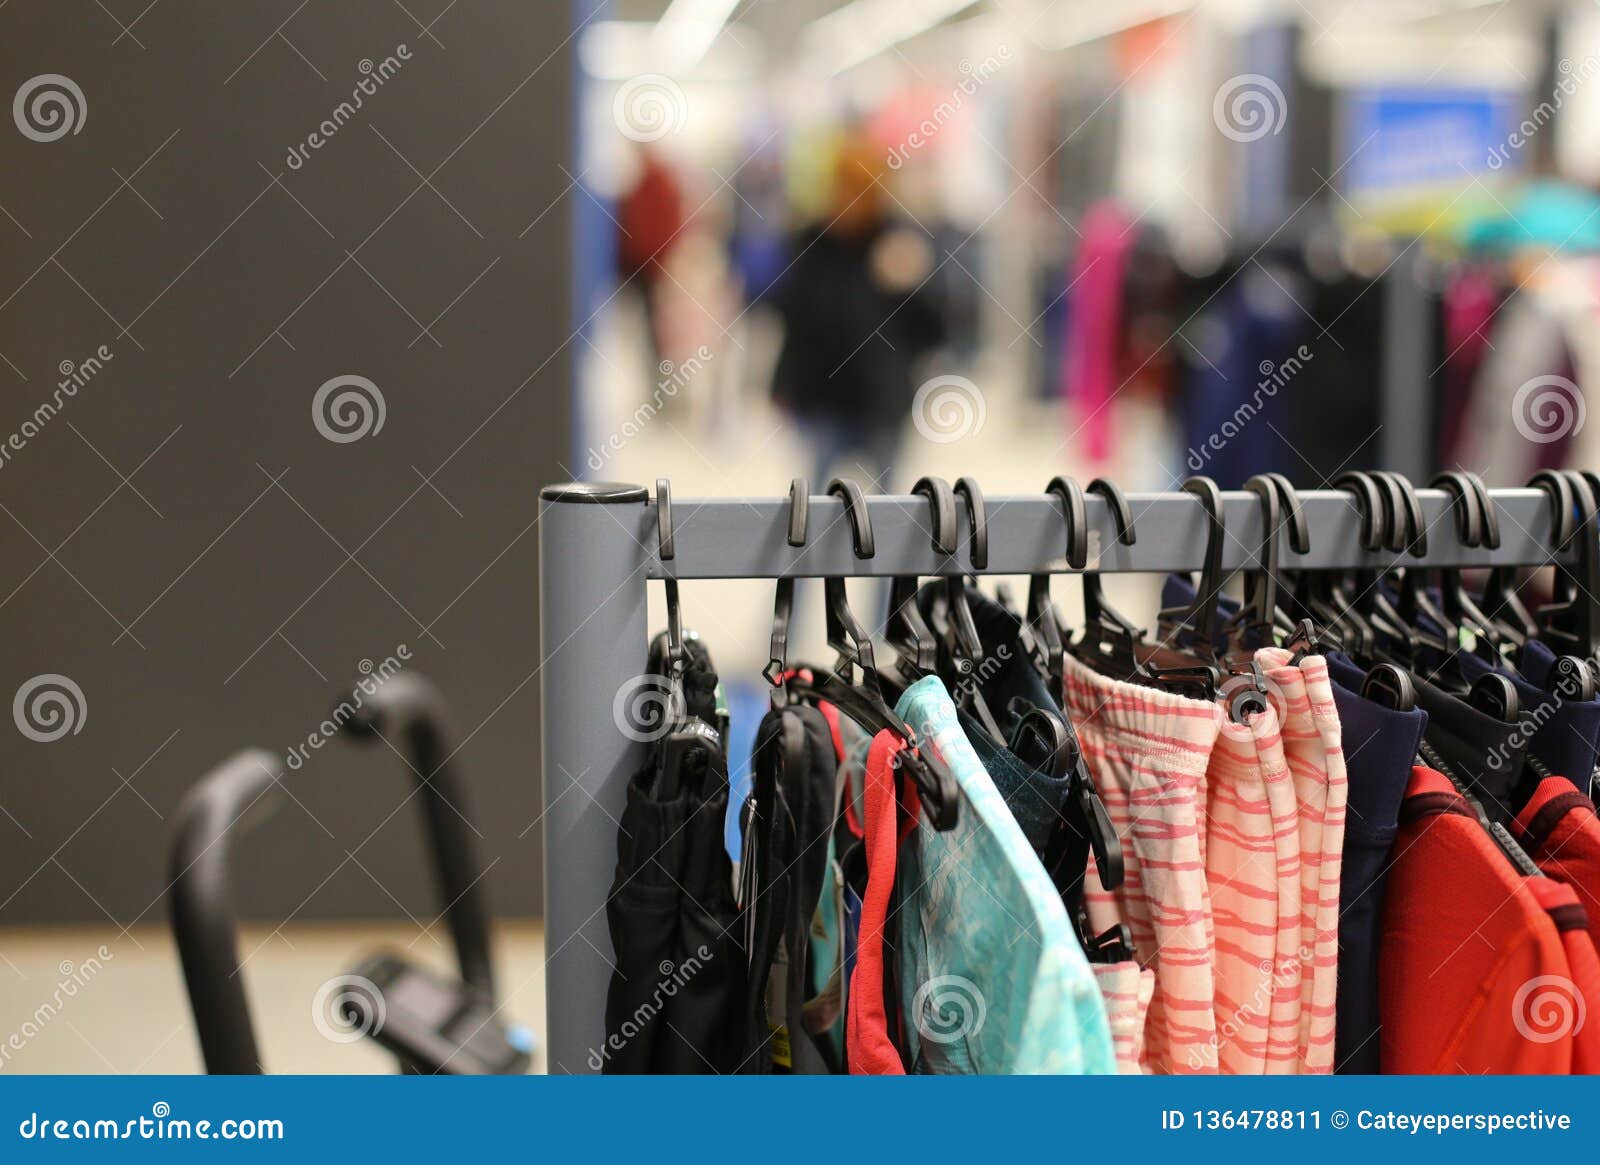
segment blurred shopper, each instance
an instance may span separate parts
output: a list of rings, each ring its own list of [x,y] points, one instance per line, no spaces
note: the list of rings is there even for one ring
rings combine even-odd
[[[891,464],[914,394],[913,376],[918,359],[941,341],[943,329],[937,306],[924,286],[932,270],[931,251],[922,233],[890,219],[882,177],[886,168],[884,153],[854,133],[842,142],[833,167],[831,188],[821,224],[796,235],[791,263],[774,297],[784,325],[784,341],[774,375],[773,396],[778,406],[791,416],[813,453],[812,481],[825,482],[830,471],[845,470],[861,475],[865,484],[881,480]]]
[[[617,217],[619,232],[618,251],[619,275],[625,284],[635,288],[640,297],[652,354],[651,364],[655,365],[666,347],[662,333],[661,299],[666,260],[678,242],[686,222],[681,183],[671,167],[649,146],[640,146],[638,153],[639,170],[636,181],[619,200]]]

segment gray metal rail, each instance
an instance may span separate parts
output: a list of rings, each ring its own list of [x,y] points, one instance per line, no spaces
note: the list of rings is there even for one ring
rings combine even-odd
[[[582,483],[545,487],[539,509],[542,758],[548,1066],[552,1072],[588,1073],[590,1053],[602,1047],[604,1003],[611,970],[605,904],[616,862],[616,832],[629,776],[644,761],[646,746],[623,734],[612,714],[617,692],[646,669],[646,581],[665,577],[657,551],[656,508],[642,485]],[[876,543],[874,558],[856,560],[840,499],[813,495],[806,547],[787,545],[788,498],[675,498],[673,577],[684,579],[923,575],[971,571],[967,509],[961,504],[961,547],[952,561],[931,549],[927,500],[909,495],[867,499]],[[1117,544],[1109,508],[1098,496],[1087,498],[1093,568],[1108,572],[1199,570],[1207,544],[1200,501],[1187,493],[1128,494],[1138,538],[1132,547]],[[1444,490],[1418,490],[1428,531],[1427,563],[1440,566],[1539,565],[1552,560],[1553,517],[1547,495],[1536,489],[1493,490],[1503,539],[1498,550],[1462,546]],[[1046,494],[993,496],[987,499],[988,575],[1065,571],[1065,522],[1059,502]],[[1359,542],[1360,516],[1350,493],[1302,490],[1311,551],[1303,556],[1281,546],[1283,569],[1376,566],[1412,558],[1391,552],[1365,552]],[[1224,493],[1227,539],[1223,560],[1229,571],[1252,565],[1262,540],[1261,505],[1253,493]]]

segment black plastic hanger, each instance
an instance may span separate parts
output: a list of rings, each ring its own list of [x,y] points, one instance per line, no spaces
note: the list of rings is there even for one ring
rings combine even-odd
[[[1030,576],[1027,610],[1027,627],[1039,652],[1039,660],[1051,695],[1061,706],[1065,706],[1064,681],[1065,644],[1056,610],[1050,596],[1051,573],[1043,572]],[[1065,536],[1065,561],[1068,569],[1082,569],[1087,560],[1087,520],[1084,493],[1073,478],[1058,475],[1046,486],[1046,493],[1059,499],[1062,507]]]
[[[1105,599],[1099,573],[1090,571],[1083,574],[1083,597],[1085,620],[1083,631],[1071,647],[1073,655],[1103,674],[1122,679],[1142,679],[1145,670],[1137,651],[1144,644],[1145,631],[1117,611]],[[1130,506],[1120,488],[1106,478],[1096,478],[1089,483],[1086,492],[1104,498],[1112,515],[1118,543],[1125,546],[1136,545],[1136,532]]]
[[[1313,620],[1323,633],[1334,637],[1338,645],[1354,662],[1371,660],[1376,644],[1376,631],[1361,611],[1357,609],[1344,578],[1355,573],[1336,570],[1301,571],[1296,577],[1292,591],[1300,616]],[[1388,538],[1381,497],[1375,483],[1365,475],[1353,472],[1342,475],[1333,482],[1334,488],[1352,494],[1361,518],[1360,546],[1369,553],[1382,550]]]
[[[1510,656],[1510,643],[1501,633],[1494,620],[1485,613],[1467,589],[1463,568],[1443,568],[1438,572],[1442,611],[1472,636],[1474,654],[1501,667],[1515,668]],[[1467,548],[1497,547],[1500,542],[1498,520],[1491,497],[1479,477],[1464,471],[1454,470],[1437,474],[1429,485],[1450,492],[1457,519],[1458,538]]]
[[[675,542],[669,478],[656,478],[658,557],[662,565],[667,611],[666,679],[668,687],[664,727],[670,731],[682,725],[687,719],[687,699],[684,689],[684,671],[687,662],[678,582],[671,565],[675,556]]]
[[[1555,586],[1552,601],[1539,608],[1540,639],[1558,652],[1593,659],[1600,650],[1600,478],[1596,478],[1593,485],[1587,475],[1573,469],[1552,475],[1568,483],[1577,509],[1577,517],[1572,534],[1578,541],[1576,566],[1560,559],[1556,564]],[[1558,544],[1563,551],[1571,550],[1569,539]]]
[[[965,575],[956,570],[948,577],[946,587],[946,608],[950,634],[949,644],[952,659],[957,672],[963,677],[973,674],[984,658],[984,649],[968,602]],[[988,563],[988,533],[984,496],[975,479],[963,475],[954,485],[954,494],[966,501],[971,525],[969,557],[974,572],[984,572]],[[986,728],[999,739],[997,726],[983,707]]]
[[[787,672],[787,644],[792,615],[796,576],[786,575],[776,581],[774,611],[768,666],[763,670],[763,676],[774,688],[773,699],[781,704],[785,697],[784,683]],[[809,484],[804,476],[792,479],[789,495],[790,508],[787,545],[804,550],[808,542]]]
[[[839,575],[825,578],[825,605],[827,645],[839,654],[835,671],[849,683],[854,683],[854,667],[859,665],[865,674],[865,682],[875,688],[878,682],[878,670],[870,634],[855,617],[850,607],[844,577]],[[864,496],[857,483],[843,478],[833,478],[826,488],[826,495],[840,497],[844,502],[851,529],[854,554],[858,561],[875,557],[875,541]]]
[[[1412,623],[1394,606],[1384,585],[1384,579],[1395,567],[1391,565],[1354,572],[1352,604],[1384,640],[1372,652],[1392,655],[1407,667],[1413,665],[1420,647]],[[1340,481],[1363,480],[1373,487],[1381,501],[1383,549],[1393,553],[1426,551],[1426,537],[1419,502],[1413,489],[1397,475],[1378,471],[1358,471],[1340,476]]]
[[[885,638],[897,650],[899,670],[908,681],[934,672],[937,667],[937,641],[917,602],[919,580],[917,576],[897,576],[891,583],[888,615],[885,627]],[[949,559],[956,553],[956,520],[954,495],[948,483],[939,477],[922,477],[912,488],[912,496],[925,496],[931,505],[931,545],[935,552]]]
[[[1244,489],[1257,495],[1262,507],[1263,536],[1258,555],[1258,569],[1244,571],[1244,598],[1238,610],[1224,624],[1224,642],[1229,653],[1249,652],[1256,646],[1269,646],[1275,642],[1280,579],[1278,541],[1283,514],[1277,484],[1263,475],[1256,475],[1244,482]]]
[[[1484,587],[1479,606],[1494,620],[1499,631],[1509,641],[1519,647],[1540,635],[1541,625],[1522,601],[1518,592],[1518,569],[1512,565],[1492,568]],[[1552,545],[1559,547],[1567,544],[1575,529],[1572,491],[1569,483],[1557,475],[1542,470],[1528,482],[1529,487],[1541,489],[1549,500],[1552,512]]]
[[[829,576],[824,583],[829,646],[839,654],[834,672],[812,669],[811,679],[796,675],[788,684],[791,697],[827,700],[875,735],[888,728],[910,746],[897,754],[896,764],[915,784],[931,825],[943,832],[955,826],[960,794],[951,775],[933,767],[916,751],[914,734],[886,703],[870,636],[851,612],[842,576]],[[853,550],[858,561],[875,555],[875,543],[864,495],[856,483],[840,477],[829,482],[826,493],[843,499],[851,526]],[[853,670],[858,665],[863,673],[861,685],[853,683]]]
[[[1215,699],[1221,682],[1213,637],[1219,599],[1225,580],[1221,564],[1223,544],[1226,534],[1221,493],[1214,480],[1203,476],[1192,476],[1184,481],[1181,489],[1197,498],[1207,524],[1207,548],[1194,599],[1188,606],[1162,609],[1157,617],[1161,648],[1190,654],[1197,662],[1175,667],[1156,667],[1147,662],[1146,673],[1151,683],[1207,700]],[[1180,644],[1180,638],[1188,632],[1188,641]]]

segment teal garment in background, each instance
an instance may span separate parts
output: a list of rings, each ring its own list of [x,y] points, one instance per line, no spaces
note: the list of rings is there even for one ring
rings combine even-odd
[[[907,688],[896,709],[916,735],[920,754],[953,777],[961,791],[957,826],[944,834],[921,822],[901,847],[896,870],[899,985],[911,1072],[931,1074],[1113,1074],[1117,1064],[1099,987],[1052,881],[962,730],[956,709],[940,679],[928,677]]]

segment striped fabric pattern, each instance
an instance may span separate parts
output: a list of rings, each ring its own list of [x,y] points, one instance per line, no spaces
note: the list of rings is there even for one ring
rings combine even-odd
[[[1093,968],[1098,980],[1112,1034],[1118,1073],[1125,1075],[1138,1075],[1143,1072],[1144,1038],[1147,1014],[1155,986],[1155,976],[1152,970],[1130,960],[1109,964],[1095,964]]]
[[[1064,662],[1066,706],[1108,811],[1122,841],[1126,875],[1123,885],[1111,893],[1100,889],[1092,861],[1084,900],[1093,926],[1099,932],[1123,922],[1129,926],[1139,964],[1153,971],[1153,988],[1145,1024],[1144,1068],[1155,1073],[1216,1072],[1211,904],[1201,846],[1205,775],[1223,716],[1217,705],[1111,679],[1094,672],[1069,656]]]
[[[1215,1004],[1218,1070],[1229,1075],[1293,1072],[1298,1061],[1299,981],[1297,962],[1301,925],[1301,870],[1295,790],[1283,749],[1277,710],[1271,706],[1242,723],[1223,722],[1207,773],[1206,873],[1215,923]]]
[[[1322,656],[1306,656],[1295,667],[1287,650],[1275,648],[1258,651],[1256,659],[1282,699],[1283,741],[1298,801],[1301,857],[1302,947],[1297,958],[1301,991],[1299,1046],[1300,1072],[1311,1074],[1331,1074],[1334,1062],[1340,885],[1348,785],[1339,722],[1327,665]]]

